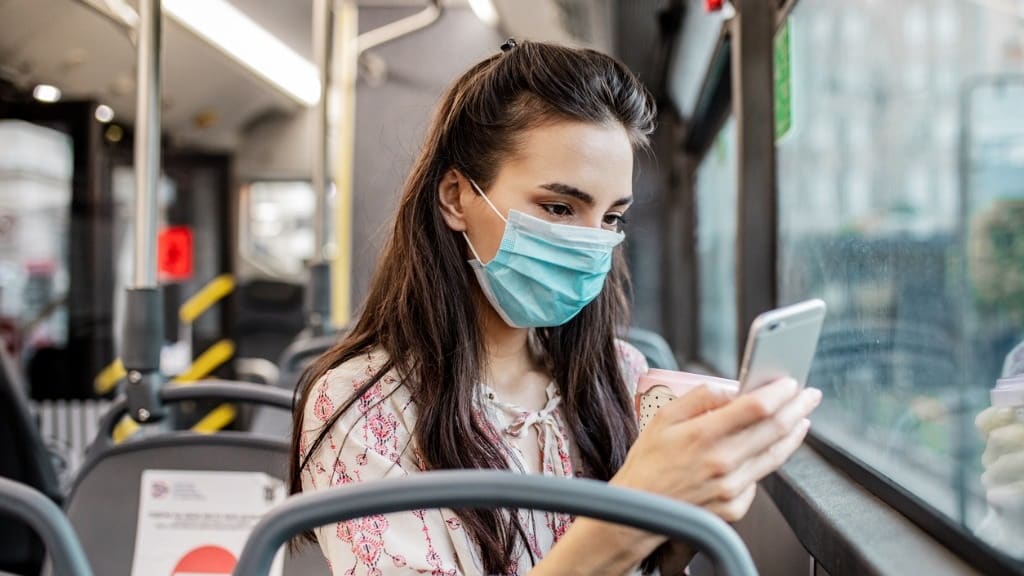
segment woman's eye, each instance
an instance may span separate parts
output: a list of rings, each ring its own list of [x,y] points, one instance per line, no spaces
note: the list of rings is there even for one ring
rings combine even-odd
[[[621,230],[626,223],[627,222],[625,218],[622,214],[608,214],[604,216],[604,225],[614,230]]]
[[[570,206],[563,204],[543,204],[542,208],[550,215],[562,218],[572,216],[574,212]]]

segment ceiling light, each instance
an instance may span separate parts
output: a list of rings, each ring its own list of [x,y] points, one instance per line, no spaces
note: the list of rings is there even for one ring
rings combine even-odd
[[[111,122],[114,118],[114,112],[112,108],[106,105],[102,104],[96,107],[94,115],[96,120],[101,123],[107,123]]]
[[[470,7],[479,19],[488,25],[495,26],[498,22],[499,17],[492,0],[469,0]]]
[[[318,69],[313,63],[301,56],[225,0],[163,0],[162,5],[167,14],[199,36],[203,38],[234,59],[302,103],[311,106],[319,102],[320,88]]]
[[[62,93],[57,87],[45,84],[38,84],[33,91],[33,97],[40,102],[51,103],[57,102],[61,99]]]

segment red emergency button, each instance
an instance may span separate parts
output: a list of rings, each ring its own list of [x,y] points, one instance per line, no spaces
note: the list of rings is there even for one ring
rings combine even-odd
[[[190,279],[193,273],[193,244],[191,228],[183,226],[168,227],[159,233],[158,240],[158,268],[161,279],[168,281],[184,281]]]
[[[705,0],[704,4],[706,12],[713,12],[721,10],[724,4],[724,0]]]

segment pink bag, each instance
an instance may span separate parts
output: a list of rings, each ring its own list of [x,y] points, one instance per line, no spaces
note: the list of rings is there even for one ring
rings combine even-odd
[[[739,385],[737,381],[686,372],[652,369],[639,379],[635,402],[639,426],[641,430],[650,422],[657,410],[674,399],[685,394],[701,385],[705,385],[712,389],[719,390],[733,394],[738,393]]]

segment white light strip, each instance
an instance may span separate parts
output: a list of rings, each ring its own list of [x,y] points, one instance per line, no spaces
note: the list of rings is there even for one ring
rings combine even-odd
[[[489,26],[495,26],[498,22],[499,17],[492,0],[469,0],[469,5],[478,18]]]
[[[162,5],[168,15],[236,60],[305,105],[312,106],[320,100],[320,85],[317,67],[294,51],[225,0],[163,0]]]

